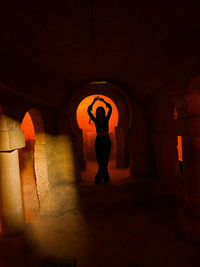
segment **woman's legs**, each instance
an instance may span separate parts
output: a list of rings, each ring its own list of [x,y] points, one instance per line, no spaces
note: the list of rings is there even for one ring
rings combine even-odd
[[[111,141],[109,135],[108,135],[101,137],[97,136],[95,143],[95,148],[97,161],[99,168],[98,166],[98,171],[95,178],[95,183],[97,183],[101,182],[102,179],[104,179],[104,182],[109,182],[110,179],[107,166],[109,161],[111,146]]]

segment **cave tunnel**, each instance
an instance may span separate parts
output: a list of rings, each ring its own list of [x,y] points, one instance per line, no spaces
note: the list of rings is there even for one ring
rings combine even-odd
[[[52,266],[59,263],[65,266],[74,266],[77,258],[78,266],[97,267],[107,266],[183,267],[198,267],[200,248],[200,68],[199,1],[144,1],[101,0],[79,1],[3,1],[0,11],[1,32],[0,39],[1,68],[0,75],[0,267],[15,266],[19,267]],[[96,137],[95,128],[87,113],[87,107],[95,96],[101,96],[111,103],[113,110],[110,121],[110,136],[112,143],[109,165],[110,183],[94,184],[97,167],[94,143]],[[92,112],[96,111],[97,106],[94,106]]]

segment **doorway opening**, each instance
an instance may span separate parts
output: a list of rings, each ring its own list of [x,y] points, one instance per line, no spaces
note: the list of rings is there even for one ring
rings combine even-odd
[[[182,147],[182,136],[178,135],[177,138],[177,155],[179,167],[180,173],[182,177],[183,175],[183,162]],[[178,120],[179,119],[178,112],[176,108],[174,108],[174,120]]]
[[[34,157],[35,135],[35,131],[34,127],[33,122],[29,113],[30,112],[27,112],[24,117],[21,125],[21,129],[24,131],[25,139],[25,147],[20,149],[19,150],[20,176],[21,174],[22,191],[24,208],[25,220],[31,211],[35,211],[35,212],[39,210],[39,200],[37,191],[36,178],[35,170],[34,165]]]
[[[177,136],[177,144],[178,158],[180,173],[183,177],[183,163],[182,148],[182,138],[181,136]]]
[[[20,169],[21,172],[22,188],[24,207],[25,219],[29,218],[30,213],[38,211],[43,204],[47,193],[49,188],[48,177],[47,165],[46,158],[46,149],[45,136],[43,122],[41,115],[39,111],[35,109],[30,109],[25,115],[21,125],[21,129],[24,130],[25,138],[25,142],[26,146],[19,151]]]
[[[111,151],[109,163],[108,167],[110,175],[111,182],[114,181],[119,180],[123,177],[127,177],[131,174],[129,168],[116,169],[116,165],[117,149],[116,130],[118,125],[119,115],[118,109],[113,100],[107,96],[99,94],[94,94],[96,95],[91,95],[86,97],[82,100],[78,106],[76,113],[76,118],[79,129],[82,129],[83,143],[84,157],[86,164],[86,168],[81,174],[82,181],[94,183],[94,178],[96,174],[98,166],[96,160],[95,147],[96,129],[94,123],[90,119],[87,112],[87,108],[92,102],[95,97],[98,96],[105,99],[105,101],[111,104],[112,108],[112,114],[110,118],[109,125],[109,133],[111,140]],[[95,117],[97,107],[103,106],[107,115],[108,109],[104,103],[100,101],[98,101],[94,104],[92,112]]]

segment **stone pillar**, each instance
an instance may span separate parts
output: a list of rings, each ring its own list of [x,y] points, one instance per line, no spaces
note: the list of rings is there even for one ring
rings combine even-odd
[[[184,208],[179,212],[180,216],[180,226],[183,233],[189,241],[194,242],[200,242],[200,117],[194,118],[190,117],[184,118],[185,124],[185,129],[184,133],[182,137],[183,149],[184,175],[184,188],[185,192],[184,201]]]
[[[18,150],[14,150],[12,151],[0,152],[0,199],[1,221],[2,231],[5,235],[9,235],[16,234],[24,230],[24,219],[23,208],[21,188],[20,174],[19,165],[18,154]]]
[[[119,168],[128,168],[129,166],[129,150],[128,133],[128,129],[124,129],[120,127],[116,127],[115,129],[116,137],[116,167]]]
[[[159,183],[160,193],[163,194],[174,194],[175,190],[175,179],[177,175],[177,159],[176,138],[175,133],[171,131],[168,131],[164,132],[157,132],[152,134],[152,137],[154,149],[154,155],[156,163],[157,172],[159,176]]]
[[[152,133],[152,137],[154,156],[155,160],[158,179],[157,178],[160,194],[175,194],[175,182],[177,175],[177,161],[178,161],[177,157],[176,138],[177,140],[174,124],[174,106],[169,96],[165,95],[158,95],[151,99],[151,107]]]
[[[186,238],[190,242],[200,242],[200,75],[193,78],[190,83],[188,83],[186,87],[185,92],[182,98],[178,97],[176,101],[179,115],[179,132],[182,137],[183,159],[183,168],[184,190],[184,198],[183,207],[179,211],[179,219],[180,227],[181,231]]]
[[[85,170],[86,168],[85,152],[84,149],[84,140],[83,131],[80,129],[78,129],[76,134],[75,136],[74,145],[75,149],[79,164],[77,165],[79,166],[81,170]]]
[[[24,219],[22,199],[21,186],[19,165],[18,152],[18,148],[21,148],[25,146],[24,133],[20,129],[20,123],[11,119],[7,117],[3,114],[0,114],[0,200],[1,222],[2,230],[3,234],[8,235],[13,235],[23,231],[24,227]]]
[[[150,119],[149,118],[149,107],[146,102],[142,104],[134,103],[133,107],[132,124],[129,130],[129,136],[128,141],[129,139],[130,161],[130,172],[131,176],[135,177],[139,177],[143,179],[148,179],[155,178],[156,175],[155,170],[155,162],[153,154],[152,135],[151,125],[149,123]]]

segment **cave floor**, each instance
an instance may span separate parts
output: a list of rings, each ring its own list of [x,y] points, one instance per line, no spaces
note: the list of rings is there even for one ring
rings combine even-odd
[[[30,205],[25,205],[25,214],[26,228],[25,232],[14,237],[5,237],[1,236],[0,241],[1,248],[0,253],[0,267],[9,266],[34,266],[43,266],[44,261],[49,258],[60,258],[67,259],[76,258],[79,266],[95,267],[112,266],[127,267],[125,266],[168,267],[185,267],[198,266],[200,251],[200,246],[188,244],[181,236],[178,230],[175,200],[171,197],[153,198],[149,195],[136,187],[129,175],[128,169],[117,172],[111,163],[110,169],[111,179],[111,184],[93,185],[93,179],[95,172],[94,163],[91,163],[87,171],[82,174],[84,181],[76,186],[65,186],[56,188],[56,194],[65,196],[61,208],[53,214],[38,211],[34,203],[32,211]],[[28,204],[28,196],[25,188],[23,192]],[[27,182],[26,185],[30,190],[31,182]],[[66,194],[62,193],[64,189]]]

